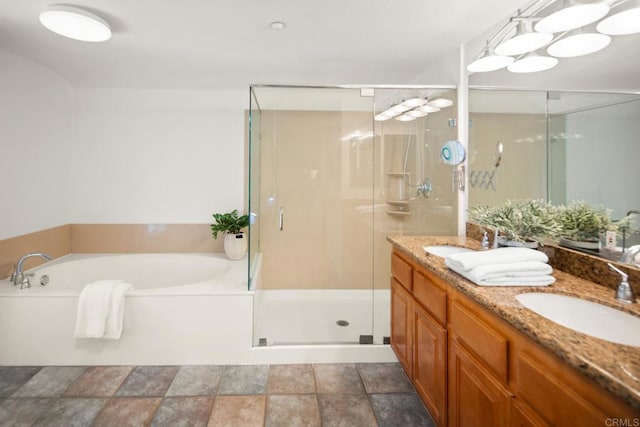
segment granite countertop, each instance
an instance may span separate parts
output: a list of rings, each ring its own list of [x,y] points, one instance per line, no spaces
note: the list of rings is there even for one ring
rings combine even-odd
[[[400,236],[392,236],[387,239],[397,248],[421,265],[447,281],[452,286],[494,313],[581,373],[607,390],[620,397],[634,408],[640,411],[640,348],[612,343],[577,332],[557,324],[524,307],[515,297],[519,293],[534,292],[548,292],[575,296],[596,302],[640,316],[640,304],[626,304],[616,301],[612,290],[608,288],[554,269],[553,276],[557,279],[553,285],[545,287],[492,287],[478,286],[445,266],[444,258],[425,253],[423,247],[429,245],[449,245],[480,249],[480,241],[462,237]]]

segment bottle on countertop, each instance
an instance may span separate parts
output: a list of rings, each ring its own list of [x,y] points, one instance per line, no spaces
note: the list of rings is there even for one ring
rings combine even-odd
[[[489,241],[488,236],[486,231],[484,231],[484,234],[482,238],[481,245],[483,249],[488,249],[489,247]]]

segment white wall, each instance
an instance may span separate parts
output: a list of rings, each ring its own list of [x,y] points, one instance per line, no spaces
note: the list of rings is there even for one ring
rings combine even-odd
[[[69,216],[68,205],[69,154],[72,130],[73,89],[62,77],[32,61],[0,48],[0,183],[0,198],[3,207],[0,216],[0,240],[68,223]]]
[[[640,159],[640,142],[638,138],[640,134],[640,102],[638,101],[569,114],[566,117],[566,133],[567,137],[566,158],[567,187],[566,192],[567,201],[578,199],[586,200],[593,203],[599,203],[608,208],[613,209],[613,218],[621,218],[631,209],[640,209],[640,192],[638,170],[638,159]]]
[[[71,159],[74,178],[70,189],[73,196],[71,205],[72,223],[209,223],[213,212],[244,208],[244,111],[248,106],[248,90],[228,91],[110,89],[77,89],[76,94],[76,114]]]

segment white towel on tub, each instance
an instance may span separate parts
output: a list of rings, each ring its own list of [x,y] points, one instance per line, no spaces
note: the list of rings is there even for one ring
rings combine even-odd
[[[133,286],[121,280],[100,280],[86,285],[83,289],[79,298],[75,331],[74,335],[78,338],[97,338],[116,339],[120,338],[122,331],[122,323],[124,311],[124,299],[126,294],[133,290]]]

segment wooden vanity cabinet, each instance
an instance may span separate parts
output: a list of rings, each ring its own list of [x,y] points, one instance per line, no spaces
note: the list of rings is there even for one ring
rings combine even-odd
[[[447,330],[435,320],[426,310],[416,303],[413,312],[413,336],[414,340],[413,357],[413,373],[412,380],[417,392],[427,407],[437,425],[442,426],[446,425],[447,399]]]
[[[446,284],[402,255],[395,252],[392,256],[391,302],[392,321],[391,330],[391,345],[406,372],[438,427],[447,425],[447,375]],[[405,268],[408,264],[410,271]]]
[[[412,358],[413,354],[412,331],[413,305],[412,296],[395,278],[391,278],[391,346],[395,353],[400,363],[409,377],[412,378]]]
[[[395,249],[392,255],[391,303],[392,320],[391,329],[391,345],[410,379],[438,426],[507,426],[516,427],[571,426],[602,426],[612,419],[631,420],[640,419],[640,413],[586,378],[496,315],[480,305],[433,273]]]
[[[449,426],[487,426],[504,427],[508,426],[512,395],[504,384],[499,381],[481,362],[456,339],[451,338],[449,348]]]
[[[448,372],[449,396],[449,426],[475,425],[482,426],[509,426],[511,404],[513,396],[509,388],[509,340],[508,336],[480,314],[476,307],[463,298],[457,291],[449,290],[449,368]]]

